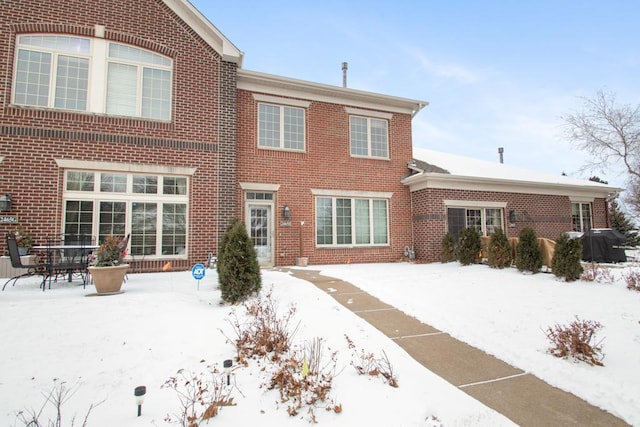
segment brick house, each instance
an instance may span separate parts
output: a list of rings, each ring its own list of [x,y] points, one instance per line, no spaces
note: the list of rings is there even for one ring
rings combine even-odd
[[[2,215],[13,218],[31,232],[38,244],[53,233],[90,234],[100,239],[109,234],[130,235],[129,260],[136,271],[155,271],[170,260],[176,269],[185,269],[215,253],[221,236],[232,216],[241,218],[247,226],[263,265],[293,265],[298,257],[308,257],[310,263],[385,262],[401,259],[406,248],[415,248],[419,260],[435,261],[443,233],[462,224],[503,224],[511,236],[528,222],[553,238],[576,222],[572,209],[577,203],[579,221],[588,215],[595,226],[606,226],[605,198],[614,188],[577,182],[567,183],[563,191],[545,181],[516,184],[508,178],[495,178],[491,185],[447,171],[452,167],[416,156],[412,149],[411,120],[428,103],[424,102],[286,78],[242,69],[243,54],[186,0],[93,1],[90,8],[78,0],[53,0],[45,3],[33,1],[8,1],[0,13],[0,194],[11,194],[13,207]],[[11,230],[16,224],[0,224],[1,233]],[[514,227],[507,223],[513,210]]]
[[[88,234],[102,238],[109,233],[131,235],[129,253],[134,269],[157,270],[169,259],[176,268],[187,268],[215,250],[221,232],[235,212],[236,90],[236,75],[242,59],[241,52],[185,0],[119,0],[87,2],[75,0],[7,1],[0,10],[0,192],[10,194],[14,202],[10,214],[42,244],[53,233]],[[3,223],[0,227],[2,234],[14,227]]]
[[[535,229],[537,236],[555,240],[563,233],[572,231],[583,232],[588,229],[609,227],[610,222],[608,216],[608,201],[619,193],[621,189],[595,182],[578,180],[563,176],[556,176],[515,167],[497,162],[482,161],[424,149],[414,149],[414,158],[409,165],[411,172],[402,182],[411,190],[416,258],[428,262],[438,261],[442,238],[448,231],[456,238],[462,228],[475,227],[482,236],[489,236],[497,226],[503,229],[508,237],[517,237],[524,227]]]

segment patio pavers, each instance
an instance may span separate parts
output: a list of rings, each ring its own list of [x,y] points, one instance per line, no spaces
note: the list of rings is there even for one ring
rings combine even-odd
[[[624,421],[570,393],[563,391],[520,369],[512,366],[429,325],[425,324],[359,289],[354,285],[335,278],[320,275],[318,271],[307,269],[279,269],[314,284],[389,337],[422,365],[484,404],[522,426],[627,426]]]

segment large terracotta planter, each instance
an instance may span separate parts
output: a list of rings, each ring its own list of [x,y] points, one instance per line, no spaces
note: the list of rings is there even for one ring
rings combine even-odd
[[[90,266],[88,269],[95,287],[98,294],[105,295],[120,293],[124,278],[129,268],[129,264],[123,264],[118,266],[100,267]]]

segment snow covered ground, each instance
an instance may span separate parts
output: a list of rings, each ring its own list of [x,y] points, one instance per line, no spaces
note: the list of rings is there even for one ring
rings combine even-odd
[[[79,426],[90,405],[103,402],[91,411],[88,426],[162,426],[167,415],[179,413],[180,405],[175,391],[160,386],[180,369],[205,375],[210,365],[221,369],[223,360],[235,357],[235,349],[225,336],[233,338],[232,313],[242,315],[244,308],[221,305],[214,270],[208,270],[204,279],[198,284],[188,271],[130,275],[123,294],[105,297],[87,297],[93,290],[68,283],[57,284],[53,290],[39,291],[37,278],[23,279],[0,295],[0,367],[0,425],[24,425],[16,420],[17,411],[39,411],[54,382],[63,382],[76,391],[61,408],[67,424],[75,414]],[[640,293],[627,290],[620,279],[622,268],[612,269],[617,280],[613,284],[563,283],[550,274],[526,275],[512,269],[496,270],[483,266],[397,263],[307,267],[350,282],[426,322],[612,412],[632,424],[640,425]],[[388,426],[444,426],[513,425],[508,419],[479,403],[418,364],[389,339],[313,285],[281,272],[263,270],[263,289],[272,291],[272,298],[283,313],[295,304],[294,323],[300,322],[294,340],[301,348],[316,337],[323,337],[328,353],[337,351],[337,370],[330,397],[343,408],[341,413],[316,409],[318,423],[333,426],[373,425]],[[308,425],[310,415],[305,412],[290,418],[276,391],[265,388],[269,375],[264,362],[253,361],[246,367],[234,367],[230,389],[236,406],[224,407],[211,423],[228,426],[267,425]],[[603,323],[604,368],[555,358],[546,353],[548,342],[542,330],[557,323],[568,324],[576,317]],[[379,378],[358,375],[350,364],[354,357],[343,336],[347,335],[360,350],[387,355],[399,380],[399,388],[391,388]],[[141,417],[137,417],[133,389],[141,384],[148,387]],[[49,404],[41,417],[41,422],[53,416]]]

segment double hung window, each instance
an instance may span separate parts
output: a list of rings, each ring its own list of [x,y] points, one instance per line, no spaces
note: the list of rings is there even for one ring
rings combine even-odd
[[[130,233],[130,253],[135,256],[172,256],[186,254],[187,216],[188,197],[187,192],[187,178],[180,176],[150,175],[113,172],[83,171],[68,170],[65,175],[64,208],[64,230],[66,234],[84,234],[97,236],[100,243],[110,234],[125,236]]]
[[[56,35],[22,35],[17,37],[17,47],[13,91],[13,103],[20,105],[163,120],[171,120],[171,104],[172,60],[164,56],[142,49],[101,39]]]
[[[388,222],[388,200],[382,199],[328,197],[316,197],[316,242],[318,246],[351,246],[384,245],[389,244]]]

